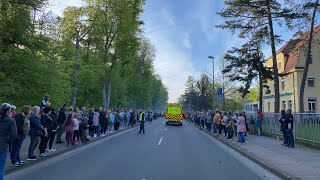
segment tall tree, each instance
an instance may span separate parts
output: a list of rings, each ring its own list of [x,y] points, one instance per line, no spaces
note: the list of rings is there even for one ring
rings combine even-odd
[[[273,61],[273,72],[275,88],[275,112],[279,112],[280,108],[279,78],[276,55],[276,51],[275,46],[277,41],[273,25],[274,21],[278,20],[282,21],[282,18],[295,18],[288,8],[282,8],[280,3],[276,0],[226,0],[225,3],[227,8],[218,13],[218,14],[226,19],[224,24],[217,26],[217,27],[230,29],[233,32],[239,31],[239,37],[244,38],[252,38],[252,32],[260,31],[260,29],[268,29],[269,40],[268,42],[271,48]]]
[[[307,38],[307,47],[306,52],[307,50],[303,74],[300,86],[299,99],[299,112],[302,113],[304,112],[304,95],[306,82],[310,64],[312,59],[312,45],[314,33],[315,20],[319,5],[319,0],[317,0],[314,2],[311,0],[306,0],[308,1],[304,1],[304,3],[300,2],[302,7],[301,8],[305,11],[301,11],[306,13],[303,14],[307,22],[309,22],[309,30]],[[309,14],[308,12],[309,9]],[[311,9],[311,13],[310,11]]]

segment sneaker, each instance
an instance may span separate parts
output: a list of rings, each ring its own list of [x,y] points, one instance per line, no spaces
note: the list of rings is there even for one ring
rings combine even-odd
[[[100,136],[105,137],[105,134],[103,134]]]
[[[10,165],[13,167],[19,167],[20,163],[19,165],[19,162],[17,162],[13,164]]]
[[[53,152],[57,150],[55,149],[51,148],[53,149],[49,149],[49,151]]]
[[[107,134],[110,134],[110,131],[108,131]]]
[[[113,131],[110,131],[110,133],[113,133]]]
[[[51,150],[47,148],[45,151],[48,152],[52,151]]]
[[[49,153],[45,152],[44,155],[45,153],[48,157],[49,155]]]
[[[20,163],[18,164],[23,165],[24,163],[24,161],[20,161]]]
[[[91,137],[92,136],[87,136],[87,139],[90,139]]]
[[[97,136],[98,135],[94,134],[93,138],[96,138]]]
[[[33,161],[38,159],[34,156],[33,157],[29,157],[28,156],[27,161]]]
[[[41,152],[40,157],[47,157],[48,155],[44,153],[42,153]]]

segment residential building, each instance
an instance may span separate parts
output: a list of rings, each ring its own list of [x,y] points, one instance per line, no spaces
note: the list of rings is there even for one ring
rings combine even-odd
[[[280,104],[280,109],[292,109],[293,112],[299,112],[299,97],[300,87],[303,75],[305,65],[307,50],[308,33],[304,33],[300,38],[292,40],[288,42],[282,47],[277,51],[277,62],[279,75]],[[314,33],[311,52],[312,57],[312,61],[309,67],[305,88],[304,99],[304,108],[305,112],[320,112],[320,108],[319,104],[320,98],[320,32],[320,25],[314,29]],[[268,80],[267,84],[269,88],[264,88],[263,95],[263,112],[274,112],[274,80]],[[265,66],[272,68],[273,66],[273,60],[271,56],[267,60]]]

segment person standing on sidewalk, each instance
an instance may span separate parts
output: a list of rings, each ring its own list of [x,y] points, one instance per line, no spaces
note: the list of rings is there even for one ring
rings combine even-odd
[[[217,134],[218,137],[221,133],[220,127],[221,119],[220,113],[217,109],[214,116],[214,133]],[[218,132],[219,130],[219,134]]]
[[[27,105],[24,105],[22,108],[21,112],[19,113],[15,116],[15,120],[17,128],[18,136],[13,142],[12,145],[12,149],[10,153],[11,165],[17,167],[23,164],[25,163],[20,159],[20,150],[23,142],[26,137],[26,135],[29,131],[30,127],[30,122],[28,118],[28,117],[31,112],[31,107]]]
[[[225,112],[224,111],[223,116],[221,123],[221,129],[223,129],[225,136],[226,138],[227,136],[227,128],[226,128],[228,123],[228,119],[227,112]]]
[[[45,107],[43,110],[43,114],[41,116],[41,124],[43,125],[44,129],[44,134],[45,135],[41,136],[41,140],[39,146],[40,153],[40,157],[45,157],[49,155],[45,152],[49,138],[49,137],[51,130],[51,123],[50,116],[49,116],[51,113],[51,108],[49,107]]]
[[[284,142],[280,145],[288,146],[288,139],[286,134],[287,134],[288,125],[287,125],[286,121],[286,117],[287,115],[285,110],[281,110],[281,116],[279,120],[280,124],[280,130],[282,131]]]
[[[242,113],[239,113],[239,116],[237,120],[237,130],[239,134],[240,138],[240,143],[241,141],[244,145],[245,143],[245,135],[244,137],[246,130],[246,126],[245,119]]]
[[[8,143],[13,141],[18,135],[15,121],[9,117],[10,110],[11,108],[10,104],[6,103],[4,103],[0,105],[0,180],[3,180],[4,178],[4,173],[6,162],[7,155],[8,151]]]
[[[57,120],[58,126],[57,133],[56,142],[57,144],[61,144],[64,143],[61,139],[61,137],[64,131],[64,123],[66,120],[66,110],[67,106],[65,103],[62,108],[61,107],[58,114],[58,118]]]
[[[144,111],[142,111],[139,116],[140,130],[138,133],[141,134],[143,131],[143,134],[145,134],[145,130],[144,126],[145,120],[145,115]]]
[[[44,135],[43,134],[43,127],[40,120],[41,115],[40,112],[40,107],[38,106],[34,106],[32,109],[31,115],[29,119],[30,119],[30,128],[29,132],[30,138],[30,143],[28,151],[28,156],[27,160],[30,161],[37,160],[36,156],[34,155],[34,151],[38,145],[40,140],[40,136]]]
[[[288,109],[287,111],[287,115],[285,120],[287,127],[287,134],[288,148],[294,148],[294,143],[293,128],[293,115],[291,113],[291,109]]]
[[[111,111],[109,115],[109,122],[108,133],[107,131],[108,134],[113,132],[112,129],[112,128],[114,125],[114,113]]]

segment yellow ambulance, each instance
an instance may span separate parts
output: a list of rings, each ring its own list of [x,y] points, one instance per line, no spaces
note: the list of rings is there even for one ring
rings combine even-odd
[[[183,118],[182,108],[180,104],[176,103],[169,103],[168,106],[166,114],[166,125],[172,124],[176,124],[182,126],[182,122]]]

